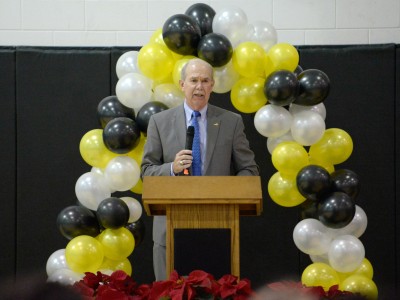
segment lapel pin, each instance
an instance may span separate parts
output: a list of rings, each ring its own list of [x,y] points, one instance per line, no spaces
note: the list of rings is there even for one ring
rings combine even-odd
[[[219,123],[215,123],[212,125],[217,126],[219,125]]]

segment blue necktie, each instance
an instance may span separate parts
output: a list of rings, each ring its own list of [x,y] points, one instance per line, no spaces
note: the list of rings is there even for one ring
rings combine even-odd
[[[199,124],[197,118],[202,115],[198,111],[194,111],[192,115],[192,125],[194,128],[195,133],[194,135],[192,149],[193,162],[192,163],[192,175],[195,176],[201,176],[201,161],[200,140],[200,133]]]

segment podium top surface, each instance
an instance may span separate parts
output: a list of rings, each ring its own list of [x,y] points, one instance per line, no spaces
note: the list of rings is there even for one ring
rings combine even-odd
[[[145,210],[148,215],[164,215],[168,205],[213,204],[217,205],[221,204],[238,205],[240,210],[240,215],[260,215],[262,211],[262,193],[260,176],[157,176],[146,176],[143,180],[142,202]]]

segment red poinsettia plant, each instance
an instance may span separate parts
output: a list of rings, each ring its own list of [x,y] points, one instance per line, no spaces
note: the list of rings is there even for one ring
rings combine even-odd
[[[339,290],[337,285],[331,287],[327,292],[321,287],[306,287],[300,283],[284,281],[268,284],[267,289],[271,292],[268,296],[255,293],[252,289],[250,281],[247,279],[238,280],[238,277],[231,275],[225,275],[217,280],[209,273],[200,270],[196,270],[191,272],[188,276],[179,276],[176,271],[172,272],[168,280],[139,285],[128,275],[123,271],[116,271],[109,275],[98,272],[95,274],[89,272],[85,273],[84,278],[73,285],[74,289],[80,293],[85,300],[93,299],[100,300],[243,300],[252,299],[257,300],[278,299],[273,295],[280,295],[281,299],[296,299],[301,295],[308,296],[307,299],[324,300],[342,300],[346,299],[359,300],[365,300],[366,298],[358,294]],[[285,295],[291,298],[282,298]]]
[[[229,275],[225,275],[216,281],[211,274],[200,270],[196,270],[191,272],[188,276],[179,276],[176,271],[171,273],[169,280],[161,281],[157,281],[150,285],[145,284],[139,285],[128,275],[122,271],[116,271],[109,275],[98,272],[95,274],[89,272],[85,273],[85,277],[74,284],[74,288],[82,295],[84,299],[109,300],[178,300],[223,299],[242,300],[249,299],[254,292],[251,287],[250,281],[246,279],[238,280],[237,276]]]

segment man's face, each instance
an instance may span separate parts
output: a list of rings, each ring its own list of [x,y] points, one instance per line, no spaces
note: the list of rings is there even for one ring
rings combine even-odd
[[[214,85],[214,81],[212,78],[212,70],[207,65],[197,62],[187,66],[186,73],[186,77],[184,81],[181,80],[180,83],[181,88],[184,93],[187,104],[194,110],[199,110],[203,108],[208,102]]]

